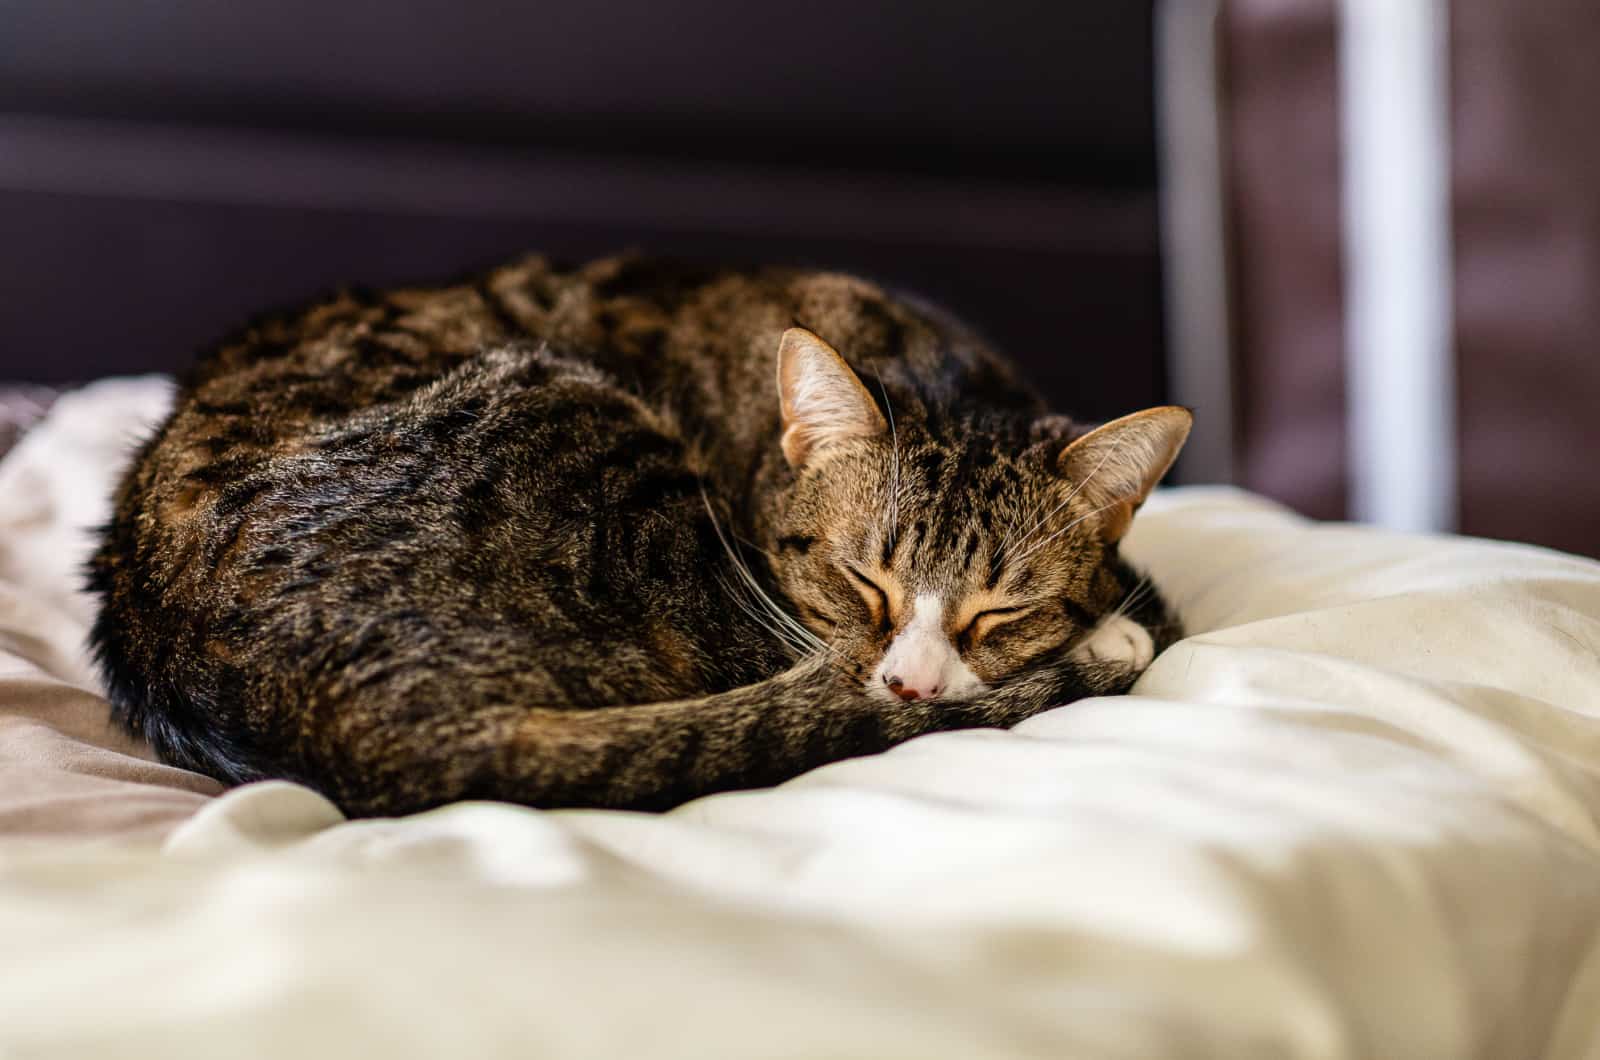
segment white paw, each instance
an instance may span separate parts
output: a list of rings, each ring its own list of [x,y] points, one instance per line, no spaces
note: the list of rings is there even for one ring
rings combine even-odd
[[[1136,622],[1124,616],[1117,616],[1103,621],[1071,650],[1070,657],[1073,661],[1098,663],[1115,666],[1140,673],[1151,664],[1154,654],[1154,642],[1148,631]]]

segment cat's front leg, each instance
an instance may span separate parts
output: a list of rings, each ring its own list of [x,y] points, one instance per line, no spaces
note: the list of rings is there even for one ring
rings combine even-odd
[[[1104,618],[1055,663],[1004,684],[979,700],[979,711],[988,715],[988,724],[1010,725],[1032,714],[1082,698],[1126,693],[1154,659],[1156,645],[1150,629],[1124,614],[1114,614]]]
[[[1156,652],[1155,642],[1149,630],[1127,615],[1114,614],[1103,619],[1069,651],[1065,664],[1077,672],[1090,695],[1120,694],[1128,691],[1153,660]]]
[[[1147,668],[1153,660],[1155,652],[1154,640],[1150,633],[1135,620],[1124,615],[1113,615],[1104,619],[1069,652],[1069,661],[1080,664],[1093,664],[1115,667],[1137,675]]]

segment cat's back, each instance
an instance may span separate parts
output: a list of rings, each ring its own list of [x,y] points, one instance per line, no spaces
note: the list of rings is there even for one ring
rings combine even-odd
[[[675,415],[643,395],[667,393],[698,406],[727,374],[711,365],[718,352],[681,339],[693,305],[721,305],[731,318],[748,316],[754,290],[770,281],[747,275],[644,273],[610,261],[563,273],[531,258],[461,284],[375,293],[347,291],[304,309],[260,319],[202,359],[180,390],[173,413],[144,446],[121,485],[92,576],[105,604],[94,635],[121,714],[177,760],[248,777],[249,750],[184,750],[184,732],[252,732],[299,723],[271,704],[303,698],[316,673],[347,675],[372,669],[445,679],[433,660],[450,656],[448,699],[516,695],[533,702],[590,704],[701,693],[761,678],[782,654],[753,638],[704,573],[720,556],[721,544],[705,525],[700,476]],[[185,720],[186,710],[222,718],[230,708],[253,713],[218,726]],[[702,641],[748,646],[720,661]]]
[[[785,492],[799,480],[781,438],[779,338],[796,325],[827,336],[880,411],[930,438],[976,430],[1011,444],[1041,407],[1002,359],[950,317],[852,276],[790,268],[702,268],[624,256],[565,270],[531,257],[454,284],[380,291],[347,290],[297,310],[261,317],[203,357],[181,385],[173,412],[135,455],[90,568],[102,605],[92,636],[119,719],[152,740],[164,759],[238,782],[267,775],[310,779],[367,807],[418,806],[475,791],[532,801],[569,800],[631,804],[791,774],[798,765],[884,745],[888,721],[864,707],[857,728],[807,730],[814,675],[831,689],[844,678],[828,668],[794,677],[794,740],[770,733],[772,682],[799,652],[793,628],[730,595],[732,540],[766,540]],[[626,726],[571,720],[568,711],[642,704]],[[619,754],[647,761],[646,749],[672,760],[649,774],[613,769]],[[683,717],[662,730],[653,705],[675,701]],[[726,695],[713,726],[696,697]],[[544,765],[511,752],[524,744],[544,748]],[[573,776],[560,772],[572,754],[585,763]],[[458,772],[441,778],[427,764],[443,761]]]
[[[674,414],[706,419],[698,428],[767,417],[776,411],[771,385],[779,334],[796,323],[824,335],[864,374],[885,376],[934,406],[981,399],[991,406],[1032,402],[1007,363],[953,318],[926,303],[910,301],[860,277],[831,271],[777,266],[741,267],[707,266],[628,253],[566,268],[534,255],[450,284],[380,290],[350,288],[297,309],[263,315],[203,354],[186,379],[165,440],[179,448],[247,447],[268,437],[291,436],[309,424],[406,398],[485,351],[509,345],[546,346],[566,358],[588,362],[646,400],[666,403]]]
[[[482,482],[480,492],[528,512],[527,526],[559,533],[548,514],[572,500],[567,479],[506,473],[516,459],[537,470],[562,466],[575,483],[619,473],[619,464],[660,471],[653,486],[620,495],[612,520],[629,526],[638,499],[683,494],[692,481],[748,511],[788,475],[776,443],[780,415],[774,385],[778,337],[797,322],[830,335],[863,377],[899,391],[898,415],[930,418],[968,405],[1032,407],[1037,399],[1015,384],[1007,365],[960,327],[854,276],[792,268],[718,269],[626,255],[564,269],[532,256],[453,284],[379,291],[346,290],[301,309],[262,316],[203,356],[183,383],[173,413],[141,449],[118,491],[113,522],[98,560],[102,586],[161,584],[170,600],[218,599],[218,582],[237,572],[248,531],[283,538],[265,557],[310,549],[357,510],[375,527],[408,512],[412,524],[450,542],[447,525],[482,506],[482,498],[458,494],[461,483]]]

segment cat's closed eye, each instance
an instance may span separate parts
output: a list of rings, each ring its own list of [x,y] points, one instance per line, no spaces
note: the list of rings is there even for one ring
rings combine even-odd
[[[961,631],[961,636],[972,642],[979,640],[997,627],[1020,618],[1029,612],[1031,608],[1020,606],[1007,606],[987,609],[979,612],[972,617]]]
[[[873,623],[880,633],[887,633],[892,627],[893,620],[890,594],[881,584],[866,573],[853,565],[847,564],[842,568],[861,596],[868,609]]]

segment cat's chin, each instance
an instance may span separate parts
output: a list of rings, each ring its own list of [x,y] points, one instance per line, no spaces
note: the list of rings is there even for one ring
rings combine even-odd
[[[941,693],[931,698],[909,701],[920,705],[945,706],[969,702],[978,698],[990,691],[991,686],[983,683],[978,683],[970,686]],[[894,704],[903,704],[902,699],[892,692],[879,681],[869,681],[864,684],[864,690],[869,696],[882,702]]]

